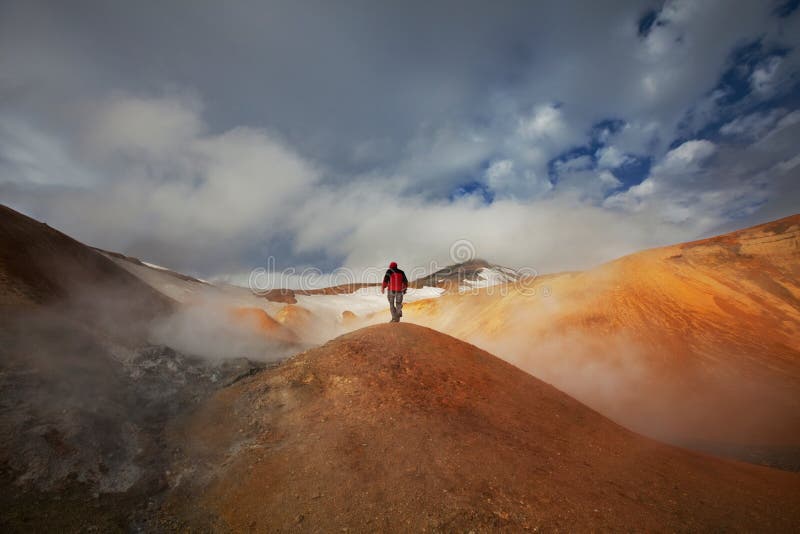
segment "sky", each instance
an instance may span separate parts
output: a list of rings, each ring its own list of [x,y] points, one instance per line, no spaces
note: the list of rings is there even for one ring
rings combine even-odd
[[[397,261],[405,268],[451,263],[451,245],[467,240],[477,256],[499,264],[543,273],[587,268],[640,249],[685,241],[776,219],[800,211],[800,2],[763,0],[534,2],[524,1],[184,1],[162,2],[0,0],[0,201],[88,243],[199,276],[244,284],[250,272],[274,259],[276,268],[365,269]]]

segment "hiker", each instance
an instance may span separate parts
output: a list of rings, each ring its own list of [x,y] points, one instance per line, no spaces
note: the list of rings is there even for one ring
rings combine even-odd
[[[386,273],[383,280],[381,292],[383,293],[388,287],[388,297],[392,318],[390,322],[398,322],[402,316],[402,310],[403,296],[406,292],[408,285],[408,281],[404,271],[397,269],[397,262],[391,262],[389,268]]]

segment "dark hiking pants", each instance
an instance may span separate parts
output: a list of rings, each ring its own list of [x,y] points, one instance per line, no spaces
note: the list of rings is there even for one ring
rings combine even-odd
[[[403,291],[388,291],[388,298],[393,321],[394,320],[397,322],[402,315]]]

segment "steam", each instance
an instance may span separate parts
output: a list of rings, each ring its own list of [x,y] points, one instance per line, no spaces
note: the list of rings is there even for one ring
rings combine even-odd
[[[173,314],[153,322],[149,334],[150,342],[166,345],[180,352],[201,357],[211,361],[218,361],[236,358],[245,358],[257,361],[274,361],[286,356],[295,348],[291,343],[273,338],[263,332],[252,318],[238,317],[232,313],[231,309],[220,302],[183,306]]]
[[[624,335],[614,336],[599,340],[580,332],[574,331],[551,337],[540,338],[532,343],[530,338],[519,333],[494,340],[478,335],[470,338],[470,342],[482,347],[539,378],[556,386],[587,405],[602,407],[602,411],[616,420],[627,419],[625,416],[635,404],[636,394],[642,384],[650,383],[653,377],[649,368],[644,364],[645,352],[634,340]]]
[[[705,326],[698,332],[674,332],[664,325],[625,327],[615,323],[610,311],[598,309],[596,316],[586,313],[586,309],[600,304],[592,301],[593,284],[580,280],[586,299],[567,294],[557,283],[551,297],[518,298],[511,294],[502,305],[486,296],[462,298],[444,297],[439,302],[440,309],[432,314],[408,309],[408,320],[441,330],[474,344],[554,386],[625,427],[662,441],[746,460],[789,468],[799,465],[796,438],[800,429],[800,403],[788,378],[754,369],[748,374],[725,372],[727,365],[714,366],[711,362],[747,357],[747,348],[725,347],[714,341],[713,326]],[[785,456],[784,447],[795,447],[793,455]]]
[[[298,348],[290,336],[261,331],[257,322],[231,314],[230,303],[212,302],[189,306],[178,305],[109,261],[77,244],[61,240],[55,257],[37,258],[35,264],[45,266],[34,281],[47,302],[29,301],[22,303],[0,301],[4,318],[0,325],[0,397],[4,401],[0,416],[0,463],[7,466],[14,482],[24,487],[47,491],[62,491],[71,480],[81,484],[88,493],[121,493],[151,495],[170,461],[164,430],[171,419],[185,413],[216,389]],[[25,281],[11,279],[6,287],[35,295]]]

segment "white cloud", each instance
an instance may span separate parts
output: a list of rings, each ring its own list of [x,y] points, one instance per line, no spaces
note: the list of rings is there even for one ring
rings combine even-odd
[[[520,198],[530,198],[538,196],[551,190],[552,186],[548,178],[539,176],[533,169],[518,170],[513,160],[504,159],[493,162],[486,171],[484,177],[489,188],[500,197],[510,196]]]
[[[444,125],[436,128],[424,127],[403,151],[404,158],[398,166],[395,173],[414,177],[419,184],[425,183],[428,187],[436,183],[448,183],[450,175],[463,173],[464,169],[472,169],[491,154],[492,144],[474,132]]]
[[[590,156],[586,155],[576,157],[566,160],[556,162],[555,166],[556,172],[560,174],[586,170],[592,168],[592,160]]]
[[[606,169],[613,169],[625,165],[633,160],[614,146],[608,146],[600,149],[595,153],[598,161],[598,167]]]
[[[466,199],[453,202],[429,202],[419,197],[399,198],[378,188],[369,188],[362,184],[352,184],[343,189],[318,191],[294,217],[297,247],[302,251],[324,249],[330,254],[344,256],[344,264],[356,270],[364,269],[395,260],[406,266],[428,268],[434,261],[439,267],[452,263],[449,254],[450,244],[459,239],[468,239],[474,244],[477,255],[511,267],[532,267],[543,273],[558,270],[584,268],[632,251],[654,242],[668,243],[687,230],[663,224],[646,214],[623,214],[585,203],[576,194],[568,193],[531,201],[505,199],[486,205]],[[310,225],[306,222],[314,214],[323,210],[327,215],[325,225]]]
[[[216,135],[208,134],[198,110],[183,98],[133,98],[115,97],[89,112],[80,153],[72,155],[90,154],[95,174],[106,176],[104,181],[86,186],[57,189],[46,197],[16,189],[16,202],[30,205],[30,212],[45,215],[50,223],[96,246],[139,253],[145,248],[161,256],[153,259],[181,269],[203,268],[237,262],[236,253],[253,245],[239,240],[261,241],[265,236],[276,235],[293,209],[310,191],[319,178],[318,171],[270,133],[252,128],[238,128]],[[61,176],[57,167],[45,170],[51,176]],[[216,251],[212,256],[206,249],[213,242]],[[37,160],[43,155],[36,153],[30,157]]]
[[[204,134],[205,127],[196,107],[181,99],[117,98],[97,111],[96,120],[90,121],[86,135],[93,153],[99,153],[103,162],[122,153],[128,173],[124,182],[109,184],[110,190],[134,194],[131,185],[135,184],[143,203],[139,208],[148,213],[148,224],[161,235],[171,235],[178,239],[193,239],[197,235],[222,239],[237,236],[262,224],[277,224],[286,213],[290,204],[299,201],[318,177],[314,168],[265,131],[242,127],[216,135]]]
[[[564,121],[561,110],[554,106],[550,105],[539,105],[529,116],[520,118],[518,126],[518,133],[524,138],[530,141],[539,142],[544,141],[561,142],[568,134],[568,129]]]
[[[147,158],[168,158],[201,135],[204,127],[200,117],[201,110],[198,100],[182,95],[170,97],[142,98],[130,95],[118,94],[102,102],[96,107],[87,111],[89,115],[87,121],[85,142],[94,150],[100,153],[110,153],[121,152],[135,157],[139,156]]]
[[[715,143],[705,140],[690,140],[669,151],[651,170],[650,176],[638,184],[608,197],[603,203],[604,207],[635,213],[648,210],[658,213],[662,219],[675,223],[681,223],[688,219],[689,209],[682,204],[692,205],[696,203],[685,199],[687,189],[684,184],[692,181],[694,176],[702,170],[702,166],[716,151]]]
[[[631,187],[627,190],[616,194],[607,198],[603,204],[606,208],[619,209],[630,212],[639,212],[646,208],[648,199],[656,192],[658,185],[657,180],[653,178],[648,178],[641,182]]]
[[[797,210],[789,206],[798,201],[798,191],[795,184],[798,178],[796,138],[798,125],[788,125],[782,128],[776,125],[765,137],[749,145],[717,145],[701,140],[690,141],[671,151],[653,167],[650,176],[640,184],[608,197],[603,204],[606,208],[626,213],[647,213],[669,225],[711,229],[722,227],[733,229],[790,213]],[[778,154],[784,154],[783,159],[775,163]],[[734,227],[729,221],[733,218],[738,220]],[[708,164],[713,155],[713,165]],[[761,212],[760,218],[753,218]]]
[[[719,130],[721,134],[731,136],[737,136],[752,139],[759,138],[772,129],[775,124],[788,113],[785,109],[778,108],[773,110],[753,113],[739,117],[723,125]]]
[[[750,81],[753,91],[764,97],[771,95],[775,91],[778,76],[782,61],[780,57],[774,56],[767,59],[754,69],[750,77]]]
[[[660,163],[653,168],[653,175],[684,175],[696,172],[700,170],[702,164],[706,162],[715,152],[716,148],[715,144],[707,140],[690,140],[673,149],[668,152]]]
[[[603,185],[605,189],[613,189],[618,187],[622,185],[619,179],[611,172],[607,170],[604,170],[598,173],[598,178]]]
[[[800,110],[795,110],[782,118],[778,123],[778,129],[783,129],[800,123]]]
[[[621,186],[621,182],[608,170],[579,169],[571,172],[560,173],[558,179],[555,193],[558,195],[571,195],[580,200],[588,205],[601,205],[602,201],[608,193]]]
[[[776,168],[782,173],[786,173],[800,166],[800,153],[789,159],[781,161],[776,164]]]
[[[796,146],[796,138],[787,135],[787,132],[797,131],[795,127],[800,123],[800,110],[796,110],[780,118],[774,126],[760,137],[756,141],[753,145],[766,152],[781,152],[792,151]]]
[[[606,208],[622,210],[634,213],[649,210],[658,213],[663,220],[679,224],[689,219],[689,213],[694,213],[694,208],[697,202],[691,198],[692,189],[686,186],[694,181],[694,176],[702,170],[702,166],[716,151],[716,147],[712,142],[705,140],[690,140],[669,151],[651,170],[650,176],[640,183],[607,198],[603,204]]]
[[[614,147],[621,152],[628,154],[648,154],[662,142],[661,138],[663,135],[663,125],[656,121],[644,122],[635,121],[625,124],[620,131],[608,137],[607,142],[613,142]]]
[[[22,186],[29,185],[89,186],[99,179],[81,165],[73,161],[60,139],[46,132],[38,131],[23,121],[0,114],[0,183],[14,183]]]
[[[494,188],[498,182],[501,182],[506,179],[514,173],[514,162],[508,159],[504,159],[492,163],[486,171],[486,178],[489,185]]]

